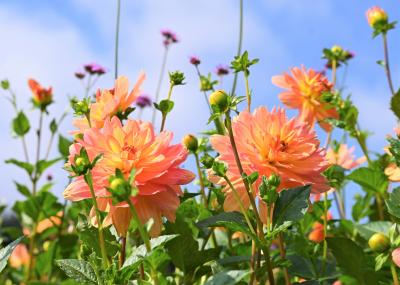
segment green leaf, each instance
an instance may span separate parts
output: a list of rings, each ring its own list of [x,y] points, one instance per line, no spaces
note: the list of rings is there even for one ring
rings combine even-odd
[[[23,195],[27,197],[30,197],[31,195],[31,193],[28,187],[22,184],[20,184],[15,181],[14,182],[16,186],[18,191]]]
[[[393,223],[386,221],[375,221],[362,225],[357,225],[355,226],[358,231],[362,237],[366,240],[370,240],[369,239],[373,234],[378,233],[382,233],[386,235],[387,237],[389,234],[389,230]]]
[[[379,280],[381,280],[382,276],[376,272],[374,270],[371,266],[373,262],[370,257],[365,255],[363,249],[350,239],[341,237],[334,238],[327,238],[328,246],[332,251],[335,257],[339,267],[345,274],[354,277],[359,283],[357,284],[374,285],[379,284]]]
[[[370,191],[375,193],[378,192],[382,193],[386,191],[388,184],[388,180],[386,176],[382,171],[365,167],[363,167],[355,170],[346,177],[363,187],[366,191]]]
[[[204,219],[200,221],[196,224],[203,232],[206,236],[209,232],[209,227],[225,227],[229,229],[234,232],[234,231],[238,231],[246,233],[252,236],[252,234],[248,226],[244,217],[242,213],[236,212],[224,212],[214,216]]]
[[[275,226],[279,226],[288,221],[295,222],[299,221],[303,217],[306,212],[308,208],[308,201],[310,194],[311,188],[310,184],[305,186],[297,187],[298,188],[286,189],[282,190],[279,194],[279,196],[275,204],[273,215],[273,221]]]
[[[57,159],[49,160],[39,160],[36,165],[37,171],[37,175],[39,178],[41,174],[49,167],[61,160],[63,158],[55,158]]]
[[[50,130],[53,135],[56,131],[57,131],[58,127],[56,120],[57,119],[53,119],[50,124],[49,127]]]
[[[136,267],[145,256],[146,258],[147,252],[146,248],[144,244],[141,245],[132,251],[134,252],[127,258],[122,267],[122,268],[131,267]],[[179,235],[164,235],[150,240],[151,249],[153,250],[163,245],[169,241],[177,237]]]
[[[12,253],[15,248],[24,237],[25,236],[22,236],[17,239],[9,244],[5,247],[1,249],[0,250],[0,274],[6,266],[7,264],[8,259]]]
[[[67,276],[73,279],[78,282],[81,282],[87,284],[97,284],[97,278],[94,270],[91,264],[88,262],[82,260],[72,259],[63,259],[61,260],[57,260],[56,262],[59,267],[64,271]]]
[[[391,109],[398,119],[400,119],[400,89],[396,92],[397,93],[393,95],[391,99],[390,106]]]
[[[12,124],[12,129],[16,136],[22,137],[23,136],[29,132],[30,128],[30,124],[28,119],[24,113],[23,111],[20,111],[17,116],[17,117],[13,119]]]
[[[388,200],[385,201],[388,209],[388,212],[392,215],[398,218],[400,218],[400,187],[396,187],[390,194]]]
[[[172,111],[172,110],[174,106],[174,102],[172,100],[164,99],[165,100],[161,100],[159,104],[155,103],[154,104],[155,108],[159,110],[163,115],[167,114]]]
[[[17,166],[26,170],[29,175],[31,175],[33,173],[34,167],[32,164],[25,162],[14,159],[9,159],[4,162],[8,164],[13,164]]]
[[[68,140],[68,139],[61,135],[59,135],[58,145],[58,149],[59,153],[65,158],[68,157],[69,153],[69,148],[72,143],[72,141]]]
[[[233,285],[237,284],[245,278],[250,274],[250,270],[229,270],[231,271],[226,271],[220,272],[210,277],[205,284],[206,285]]]

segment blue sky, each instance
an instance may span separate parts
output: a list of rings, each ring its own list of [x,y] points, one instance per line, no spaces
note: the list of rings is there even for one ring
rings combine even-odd
[[[254,106],[265,105],[269,107],[280,105],[277,94],[281,91],[271,84],[271,77],[301,64],[318,70],[322,69],[324,62],[321,58],[321,49],[337,44],[356,53],[348,69],[346,83],[346,93],[351,93],[360,110],[360,124],[374,133],[369,142],[369,148],[380,152],[385,144],[385,135],[391,133],[396,121],[387,108],[390,96],[383,70],[375,61],[383,58],[381,38],[372,39],[371,30],[365,19],[365,10],[374,5],[379,5],[388,11],[391,20],[400,19],[400,2],[391,0],[370,1],[344,0],[262,0],[256,1],[245,1],[244,49],[249,51],[250,57],[257,57],[261,60],[252,70],[250,81],[254,96]],[[37,116],[28,103],[30,95],[26,82],[28,77],[34,77],[45,85],[53,85],[56,103],[49,109],[57,115],[67,108],[69,95],[82,95],[81,84],[73,77],[73,73],[84,63],[95,61],[109,68],[110,72],[98,81],[97,87],[112,87],[114,59],[115,1],[103,0],[57,0],[39,1],[0,1],[0,29],[2,36],[0,68],[0,78],[8,78],[17,94],[19,103],[37,120]],[[213,71],[217,64],[229,64],[236,51],[238,20],[238,0],[168,0],[150,0],[146,1],[122,0],[120,47],[120,74],[127,75],[133,82],[141,69],[149,75],[144,86],[145,92],[152,95],[155,89],[163,51],[159,31],[164,28],[170,28],[178,34],[181,42],[171,48],[167,69],[171,71],[179,69],[185,72],[188,84],[175,90],[173,97],[177,105],[167,122],[167,127],[175,132],[175,138],[178,142],[184,134],[197,132],[203,129],[208,116],[203,96],[198,91],[198,82],[193,68],[188,62],[188,57],[194,53],[203,60],[200,67],[203,72]],[[13,115],[11,106],[1,97],[0,133],[1,161],[15,155],[22,159],[20,143],[11,137],[9,130],[10,122]],[[22,179],[22,172],[9,165],[0,162],[1,201],[8,203],[20,197],[12,183],[12,179]],[[400,85],[400,53],[400,32],[396,30],[389,33],[389,43],[393,77],[396,87]],[[66,180],[66,173],[55,166],[51,171],[55,179],[55,193],[62,193]],[[61,128],[65,132],[71,129],[71,116]],[[231,76],[223,81],[223,87],[230,88]],[[32,134],[28,139],[28,144],[33,152],[34,142]],[[243,85],[240,80],[238,92],[243,94]],[[161,96],[166,93],[168,85],[164,84]],[[340,69],[339,80],[344,75]],[[341,131],[334,133],[340,138]],[[324,142],[324,135],[319,131]],[[188,168],[193,164],[189,161]]]

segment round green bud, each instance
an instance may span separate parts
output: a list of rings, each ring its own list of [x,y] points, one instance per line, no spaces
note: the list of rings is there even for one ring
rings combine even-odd
[[[83,167],[88,165],[89,164],[89,160],[87,158],[81,157],[77,157],[75,161],[75,165],[78,167]]]
[[[277,187],[279,186],[281,181],[280,180],[280,176],[276,174],[272,174],[268,179],[268,185],[270,186]]]
[[[338,45],[334,45],[331,49],[332,52],[336,54],[339,54],[343,52],[343,48],[342,47]]]
[[[109,189],[116,190],[125,184],[125,183],[124,179],[120,178],[115,178],[111,181]]]
[[[382,233],[376,233],[372,235],[368,242],[369,247],[375,252],[381,253],[387,250],[390,246],[390,241],[388,237]]]
[[[182,139],[182,143],[186,148],[187,149],[192,152],[196,152],[198,148],[198,141],[196,137],[193,135],[189,134],[183,137],[185,138]]]
[[[209,96],[209,102],[211,105],[215,105],[218,106],[219,110],[222,112],[226,112],[229,106],[229,99],[227,93],[223,90],[218,90],[214,92]]]

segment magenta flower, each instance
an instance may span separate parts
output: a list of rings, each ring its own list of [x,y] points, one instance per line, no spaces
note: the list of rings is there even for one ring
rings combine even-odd
[[[218,76],[223,76],[229,74],[229,67],[221,64],[217,66],[215,72]]]
[[[190,59],[190,63],[196,66],[200,64],[201,63],[200,59],[196,56],[192,56],[188,59]]]
[[[140,107],[140,108],[144,108],[148,106],[151,106],[152,105],[152,101],[149,96],[143,94],[139,96],[136,100],[136,105]]]
[[[74,74],[76,78],[81,79],[82,79],[86,76],[85,75],[84,71],[76,71]]]
[[[95,63],[84,64],[84,68],[89,74],[94,75],[99,75],[99,76],[107,72],[106,68],[105,68],[100,65],[96,63]]]
[[[163,43],[165,47],[167,47],[172,44],[178,42],[178,39],[176,34],[170,30],[164,29],[166,30],[162,30],[161,33],[164,38]]]

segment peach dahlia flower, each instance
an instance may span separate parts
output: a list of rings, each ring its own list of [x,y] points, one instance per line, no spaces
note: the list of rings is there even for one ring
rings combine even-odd
[[[331,164],[338,165],[348,170],[352,169],[358,166],[366,161],[366,157],[364,156],[357,159],[355,159],[355,155],[353,153],[355,149],[354,146],[349,148],[346,144],[340,144],[340,145],[337,151],[331,148],[330,147],[327,151],[327,158],[330,163]]]
[[[108,178],[114,174],[116,169],[120,169],[128,178],[133,168],[136,172],[134,183],[138,190],[138,195],[130,197],[143,224],[152,218],[154,222],[151,231],[152,236],[160,233],[162,225],[162,216],[174,222],[176,209],[179,205],[179,197],[182,193],[180,185],[187,184],[195,178],[193,173],[180,167],[187,157],[187,151],[182,144],[171,145],[172,133],[165,131],[156,136],[151,123],[128,119],[124,126],[117,117],[105,120],[103,128],[91,128],[84,131],[83,137],[70,147],[69,163],[73,162],[75,155],[79,153],[81,147],[85,148],[91,160],[98,154],[103,154],[103,158],[95,166],[92,171],[94,187],[100,209],[109,213],[104,222],[105,226],[113,224],[121,236],[125,236],[131,217],[130,209],[125,202],[114,206],[105,187],[109,186]],[[64,197],[69,200],[76,201],[91,198],[90,191],[82,176],[76,178],[64,191]],[[94,211],[92,211],[93,221],[95,221]]]
[[[141,93],[141,86],[145,79],[145,74],[141,72],[131,92],[129,92],[129,81],[127,77],[121,76],[116,79],[114,89],[108,89],[98,90],[96,93],[96,100],[90,107],[90,117],[91,127],[95,127],[99,128],[103,127],[105,119],[125,111],[134,103]],[[72,123],[81,131],[89,127],[89,125],[86,118],[79,118]]]
[[[291,74],[285,73],[283,75],[273,76],[272,81],[273,84],[287,90],[279,94],[279,99],[289,108],[299,110],[301,119],[313,126],[315,122],[318,122],[325,131],[330,131],[332,128],[330,124],[324,121],[326,118],[338,118],[338,114],[333,106],[322,101],[322,94],[325,92],[330,92],[333,87],[331,82],[322,73],[314,71],[312,68],[307,70],[303,65],[300,69],[296,67],[291,69]]]
[[[326,180],[321,174],[329,165],[325,157],[325,151],[320,146],[314,130],[298,118],[288,119],[283,108],[274,109],[270,112],[264,107],[259,107],[252,113],[245,111],[241,112],[233,121],[232,126],[239,154],[245,173],[250,174],[256,171],[260,174],[252,193],[258,194],[258,187],[261,182],[261,177],[276,174],[281,177],[281,183],[278,190],[286,189],[303,185],[312,184],[312,193],[322,193],[329,189]],[[215,135],[210,138],[212,146],[219,154],[217,160],[225,162],[228,167],[227,175],[235,186],[244,206],[248,208],[250,203],[237,166],[235,160],[231,144],[227,135]],[[239,211],[240,209],[231,190],[222,179],[210,175],[210,179],[215,183],[225,186],[223,190],[226,196],[224,207],[225,211]]]

